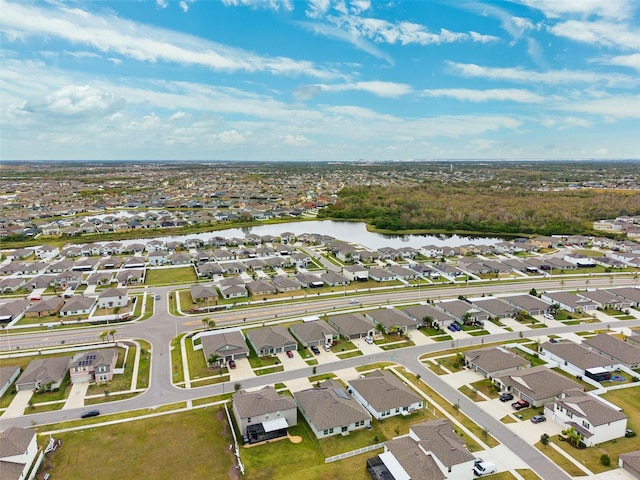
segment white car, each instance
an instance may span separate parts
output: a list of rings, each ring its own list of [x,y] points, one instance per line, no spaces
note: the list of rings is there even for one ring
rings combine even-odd
[[[348,302],[351,304],[357,304],[360,302],[356,299],[352,299]]]
[[[373,337],[368,336],[366,337],[364,338],[366,339],[364,339],[366,343],[372,345],[374,342],[372,338]]]

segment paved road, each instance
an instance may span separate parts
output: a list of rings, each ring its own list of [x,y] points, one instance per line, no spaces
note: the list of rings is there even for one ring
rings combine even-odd
[[[156,302],[153,316],[145,321],[116,326],[118,338],[143,338],[152,344],[152,354],[150,388],[142,394],[132,399],[106,403],[100,406],[102,414],[155,407],[165,404],[218,395],[235,389],[232,382],[187,389],[176,388],[171,382],[171,368],[170,341],[178,333],[193,330],[199,326],[199,317],[175,317],[168,312],[167,293],[175,287],[152,288],[154,293],[160,293],[161,300]],[[565,479],[569,477],[544,455],[518,437],[498,420],[492,417],[473,402],[425,368],[418,360],[420,355],[451,348],[449,341],[356,357],[316,366],[316,374],[382,361],[393,361],[420,375],[447,400],[454,404],[459,398],[462,411],[478,424],[488,429],[492,435],[521,458],[543,478]],[[423,300],[455,296],[460,293],[469,296],[485,294],[520,291],[585,287],[585,279],[567,279],[561,282],[554,280],[538,280],[516,285],[499,282],[488,285],[459,287],[456,291],[450,288],[436,288],[422,289]],[[20,342],[23,348],[36,348],[64,340],[66,344],[87,341],[95,342],[100,332],[105,330],[105,325],[72,331],[50,331],[10,336],[12,348]],[[78,418],[83,408],[28,415],[3,421],[4,427],[40,425]],[[301,369],[286,371],[240,381],[242,388],[259,387],[313,375],[313,366]],[[414,287],[388,293],[366,294],[358,297],[363,305],[417,301],[417,292]],[[345,308],[345,298],[331,298],[323,300],[302,302],[294,305],[285,304],[286,314],[299,314],[299,309],[304,309],[304,313],[318,313],[337,308]],[[540,336],[585,330],[585,325],[565,325],[567,326],[530,330],[529,336]],[[257,306],[242,312],[251,311],[258,320],[271,320],[280,306]],[[236,312],[206,315],[215,319],[218,325],[238,321]],[[456,346],[481,345],[487,340],[483,336],[456,340]],[[491,336],[491,341],[507,341],[519,338],[520,332],[506,332]],[[638,326],[640,320],[612,321],[608,323],[612,328]],[[611,286],[612,282],[607,278],[590,278],[588,287]],[[0,348],[7,349],[8,338],[2,336]],[[620,277],[615,277],[615,285],[623,285]]]

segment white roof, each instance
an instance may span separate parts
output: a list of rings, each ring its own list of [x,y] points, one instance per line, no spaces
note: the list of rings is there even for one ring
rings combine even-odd
[[[284,429],[288,428],[288,424],[285,418],[282,417],[262,422],[263,427],[265,432],[269,432],[277,430]]]
[[[400,464],[395,457],[389,450],[379,455],[379,457],[383,462],[395,480],[411,480],[411,478],[408,474]]]

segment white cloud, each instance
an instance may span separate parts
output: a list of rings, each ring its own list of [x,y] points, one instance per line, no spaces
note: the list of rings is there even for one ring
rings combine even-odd
[[[555,108],[561,110],[586,113],[589,114],[602,116],[609,121],[614,121],[620,119],[640,119],[640,95],[622,95],[614,97],[593,99],[594,100],[585,100],[578,102],[568,102],[557,105]]]
[[[519,89],[491,89],[485,90],[463,89],[429,89],[422,92],[423,96],[434,97],[446,97],[464,101],[477,102],[504,101],[510,101],[522,103],[540,103],[544,101],[544,97],[533,93],[527,90]]]
[[[542,119],[541,124],[546,127],[551,129],[562,130],[577,127],[582,127],[587,128],[592,124],[588,119],[571,116],[564,116],[562,117],[546,117]]]
[[[593,60],[599,63],[610,65],[615,65],[629,67],[638,70],[640,73],[640,52],[635,54],[627,55],[622,55],[611,57],[605,57]]]
[[[260,71],[283,75],[304,75],[327,79],[339,77],[336,72],[328,68],[320,68],[308,61],[299,61],[284,57],[264,57],[238,49],[222,45],[189,35],[178,33],[125,20],[109,14],[100,15],[77,9],[61,8],[43,8],[26,4],[3,2],[3,20],[0,27],[10,41],[19,38],[34,36],[59,38],[75,44],[90,46],[101,52],[120,55],[134,60],[153,63],[160,61],[203,66],[214,70],[255,72]]]
[[[70,85],[55,92],[48,96],[27,101],[20,105],[14,106],[15,110],[29,114],[60,118],[71,117],[98,117],[110,114],[124,107],[126,103],[124,99],[104,90],[86,85],[80,86]]]
[[[371,4],[370,0],[352,0],[351,3],[351,9],[354,14],[359,14],[362,12],[369,10],[371,8]]]
[[[412,92],[412,90],[410,86],[406,84],[378,81],[368,81],[364,82],[357,82],[345,84],[330,85],[322,84],[318,84],[311,86],[319,89],[315,91],[333,92],[354,91],[364,91],[380,97],[393,98],[397,98]]]
[[[330,7],[330,0],[310,0],[308,7],[305,13],[310,18],[316,19],[324,17],[328,11]]]
[[[606,18],[623,19],[628,17],[633,12],[633,6],[631,2],[627,0],[533,0],[519,0],[530,7],[541,11],[549,18],[557,18],[566,15],[578,15],[583,17],[591,15],[595,15]]]
[[[292,11],[294,8],[293,4],[291,0],[222,0],[222,3],[227,6],[246,6],[257,9],[260,8],[269,9],[279,11],[280,9],[288,11]]]
[[[306,146],[310,144],[311,142],[303,135],[286,135],[284,138],[284,142],[286,145],[297,146]]]
[[[156,0],[156,4],[161,8],[164,9],[168,7],[168,0]]]
[[[610,47],[616,47],[636,50],[640,50],[640,31],[636,28],[620,23],[600,21],[594,22],[574,20],[559,23],[549,28],[550,33],[576,41],[585,43]]]
[[[485,67],[474,64],[466,64],[454,62],[447,62],[448,66],[456,73],[466,77],[485,78],[495,80],[502,80],[523,83],[557,85],[574,83],[601,84],[618,87],[631,87],[637,85],[640,80],[630,76],[619,74],[601,74],[596,72],[569,70],[550,70],[543,72],[534,71],[518,67],[504,68]]]
[[[469,34],[471,38],[474,42],[481,43],[487,43],[496,42],[500,40],[500,38],[492,35],[488,35],[480,34],[474,31],[470,31]]]
[[[232,144],[236,144],[244,142],[244,137],[240,133],[235,130],[225,131],[217,135],[217,138],[223,143]]]

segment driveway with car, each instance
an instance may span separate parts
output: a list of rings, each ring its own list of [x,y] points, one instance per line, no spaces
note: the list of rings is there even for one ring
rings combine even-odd
[[[236,381],[248,378],[255,377],[256,375],[253,370],[247,358],[235,359],[236,367],[237,368],[233,369],[229,368],[230,381]]]
[[[286,371],[291,370],[295,370],[305,368],[309,366],[301,356],[297,350],[292,352],[293,357],[288,357],[286,353],[277,353],[278,358]]]

